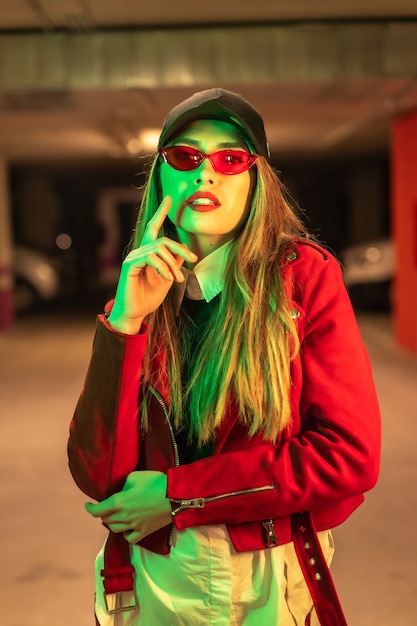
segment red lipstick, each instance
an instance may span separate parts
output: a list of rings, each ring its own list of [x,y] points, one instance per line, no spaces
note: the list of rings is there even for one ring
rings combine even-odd
[[[207,212],[212,211],[218,208],[221,204],[217,197],[213,194],[209,192],[196,192],[189,197],[186,201],[186,205],[193,210],[200,212]]]

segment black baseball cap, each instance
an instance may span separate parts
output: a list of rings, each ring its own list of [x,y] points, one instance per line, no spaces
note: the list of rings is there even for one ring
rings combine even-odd
[[[220,88],[211,88],[194,94],[174,107],[167,115],[159,139],[158,148],[164,147],[171,138],[185,125],[193,121],[201,119],[219,119],[233,123],[244,130],[253,144],[257,154],[266,157],[269,161],[270,153],[265,132],[263,120],[259,112],[239,94]]]

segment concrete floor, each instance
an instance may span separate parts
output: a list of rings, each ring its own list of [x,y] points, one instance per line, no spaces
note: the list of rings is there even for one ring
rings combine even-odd
[[[93,626],[93,559],[105,536],[104,529],[84,512],[83,504],[86,499],[76,488],[67,470],[66,447],[68,425],[81,387],[87,365],[94,327],[94,315],[47,315],[20,320],[11,331],[0,336],[0,391],[1,395],[0,442],[1,515],[0,554],[0,626]],[[372,361],[383,414],[384,428],[383,464],[379,485],[367,497],[365,504],[335,534],[337,548],[333,569],[335,579],[350,626],[414,626],[417,622],[415,605],[417,598],[416,551],[413,539],[416,530],[417,496],[416,481],[417,437],[417,359],[396,348],[391,336],[390,321],[386,316],[360,316],[360,324]]]

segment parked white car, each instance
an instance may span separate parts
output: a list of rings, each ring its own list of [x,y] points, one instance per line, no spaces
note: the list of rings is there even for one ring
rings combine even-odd
[[[395,253],[393,241],[389,239],[382,239],[348,247],[339,254],[342,263],[344,280],[350,294],[353,304],[363,308],[389,308],[391,303],[391,294],[392,284],[395,274]]]
[[[15,286],[14,293],[14,306],[17,313],[25,312],[31,309],[38,303],[50,301],[58,296],[60,289],[60,278],[58,268],[55,266],[54,261],[41,252],[22,246],[16,246],[14,249],[14,257],[13,261],[14,265]]]

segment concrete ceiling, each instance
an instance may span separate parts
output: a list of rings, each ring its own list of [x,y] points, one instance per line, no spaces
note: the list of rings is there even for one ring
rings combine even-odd
[[[44,159],[83,158],[123,158],[129,156],[128,143],[146,129],[158,129],[167,111],[180,99],[199,89],[215,85],[239,91],[263,113],[273,153],[287,158],[307,156],[328,157],[385,150],[388,144],[390,123],[395,116],[417,108],[417,85],[415,67],[417,52],[411,44],[411,60],[403,72],[399,69],[380,72],[347,72],[342,76],[336,71],[318,76],[285,72],[276,79],[273,74],[261,79],[248,72],[248,78],[233,79],[233,74],[224,75],[221,81],[212,73],[207,80],[165,81],[136,85],[134,89],[90,84],[83,88],[52,89],[33,83],[30,89],[20,84],[16,87],[4,86],[0,92],[0,153],[13,162]],[[196,29],[202,33],[214,28],[218,32],[233,27],[233,33],[256,25],[258,34],[273,23],[289,29],[297,22],[321,21],[325,24],[340,24],[348,20],[353,28],[363,20],[380,25],[386,22],[414,25],[417,9],[416,0],[339,0],[335,2],[331,0],[293,0],[287,3],[268,0],[253,2],[214,0],[208,3],[197,3],[193,0],[155,0],[149,3],[127,0],[0,0],[0,43],[18,40],[30,58],[32,36],[50,38],[60,34],[69,37],[92,37],[102,32],[130,32],[134,29],[149,33],[155,29],[172,37],[185,38]],[[399,46],[398,41],[386,51],[397,54]],[[16,77],[21,73],[18,54],[15,61]],[[193,45],[198,47],[198,36]]]
[[[0,0],[0,29],[7,30],[36,29],[90,29],[114,27],[156,25],[244,23],[295,20],[402,18],[417,17],[417,6],[415,0],[314,0],[291,0],[287,2],[276,0],[258,0],[254,3],[247,0],[214,0],[198,3],[193,0],[153,0],[147,3],[140,0]]]

